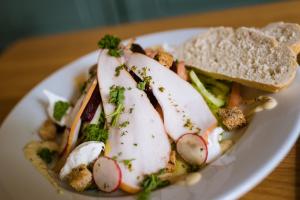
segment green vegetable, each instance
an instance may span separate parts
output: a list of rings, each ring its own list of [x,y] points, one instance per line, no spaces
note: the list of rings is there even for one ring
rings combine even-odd
[[[229,92],[230,91],[230,87],[224,83],[223,83],[220,81],[216,80],[212,78],[197,74],[197,75],[201,81],[202,81],[206,84],[209,84],[214,86],[219,89],[219,91],[225,94]]]
[[[53,157],[56,153],[56,151],[52,151],[47,148],[41,148],[37,153],[38,156],[44,161],[48,164],[50,164],[52,162],[53,158]]]
[[[55,120],[60,121],[62,118],[66,113],[70,105],[68,102],[61,101],[57,101],[54,106],[54,112],[53,116]]]
[[[111,121],[111,125],[114,126],[116,126],[118,122],[120,115],[124,110],[124,103],[125,95],[124,97],[125,88],[120,86],[115,86],[115,85],[110,88],[110,92],[109,97],[110,95],[109,102],[115,105],[116,107],[114,112],[109,115],[108,116],[108,117],[112,117]]]
[[[224,105],[225,103],[225,101],[216,97],[204,87],[203,83],[202,83],[193,70],[191,70],[189,74],[190,76],[190,78],[195,87],[198,91],[204,97],[207,102],[209,102],[214,105],[218,107],[220,107]]]
[[[120,38],[116,37],[112,35],[108,35],[108,34],[104,36],[98,43],[99,48],[105,49],[109,49],[108,54],[115,57],[120,57],[122,53],[122,50],[119,49],[119,45],[121,41]]]
[[[98,123],[100,128],[104,128],[105,124],[105,120],[106,122],[105,118],[105,114],[103,110],[102,111],[99,118]]]
[[[119,57],[123,54],[122,50],[118,49],[109,49],[108,54],[114,57]]]
[[[121,41],[120,38],[117,37],[112,35],[106,34],[98,43],[99,48],[106,49],[117,49]]]
[[[137,88],[141,90],[145,90],[146,86],[146,82],[144,81],[142,81],[137,84]]]
[[[151,174],[153,175],[146,176],[144,180],[141,185],[142,187],[142,193],[141,191],[138,197],[138,200],[148,200],[150,199],[151,191],[152,191],[159,188],[164,187],[170,184],[170,182],[166,180],[162,180],[155,174]]]
[[[108,130],[104,128],[100,128],[99,124],[88,124],[83,130],[84,136],[84,140],[87,141],[100,141],[105,143],[108,138]]]
[[[117,67],[116,66],[115,72],[115,76],[119,76],[122,69],[126,69],[126,65],[124,64],[121,65]]]

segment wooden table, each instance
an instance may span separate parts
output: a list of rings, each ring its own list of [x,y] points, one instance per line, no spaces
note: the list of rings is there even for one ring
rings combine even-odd
[[[29,90],[55,70],[77,58],[96,49],[97,41],[106,33],[112,33],[124,38],[141,35],[142,34],[165,30],[190,27],[227,26],[263,26],[270,22],[283,20],[284,21],[295,22],[300,24],[300,2],[291,1],[281,3],[260,5],[258,6],[238,8],[201,14],[196,14],[165,19],[121,25],[112,27],[108,27],[41,37],[36,37],[20,40],[9,46],[6,50],[0,57],[0,123],[14,106]],[[245,195],[242,199],[300,199],[300,140],[296,144],[288,155],[274,171],[261,183]]]

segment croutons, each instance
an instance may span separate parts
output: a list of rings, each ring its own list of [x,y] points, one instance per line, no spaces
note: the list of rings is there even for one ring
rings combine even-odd
[[[39,130],[39,134],[42,140],[54,140],[56,137],[56,130],[57,132],[55,124],[49,119],[45,121]]]
[[[161,64],[168,68],[170,68],[172,66],[173,62],[173,56],[170,54],[166,52],[160,51],[155,55],[155,59]]]
[[[231,130],[242,127],[246,125],[246,119],[242,111],[237,107],[234,107],[230,108],[221,108],[218,110],[218,114],[223,124],[230,130]]]
[[[70,186],[76,190],[76,191],[81,192],[83,191],[92,184],[92,174],[88,169],[86,165],[81,165],[78,167],[73,169],[71,173],[69,174],[68,179],[69,177],[69,182]]]
[[[175,170],[176,166],[176,153],[173,149],[173,151],[171,151],[170,155],[170,159],[168,163],[166,168],[167,172],[173,172]]]

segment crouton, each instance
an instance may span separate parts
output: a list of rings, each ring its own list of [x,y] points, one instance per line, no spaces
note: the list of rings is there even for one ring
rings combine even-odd
[[[57,132],[55,124],[49,119],[47,120],[46,120],[40,128],[39,131],[39,136],[40,136],[42,140],[54,140],[56,137],[56,130]]]
[[[225,126],[227,128],[230,130],[231,130],[242,127],[246,125],[246,119],[242,111],[237,107],[234,107],[230,108],[221,108],[218,110],[218,114],[222,122]]]
[[[92,174],[88,169],[86,165],[81,165],[78,167],[73,169],[71,173],[68,176],[69,183],[71,187],[75,189],[76,191],[81,192],[85,190],[87,188],[92,184]]]
[[[170,54],[166,52],[160,51],[155,55],[155,59],[161,64],[168,68],[170,68],[172,66],[173,62],[173,56]]]

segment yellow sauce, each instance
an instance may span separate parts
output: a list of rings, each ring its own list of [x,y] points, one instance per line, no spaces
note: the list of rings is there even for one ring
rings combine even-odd
[[[55,142],[51,141],[41,141],[43,142],[35,141],[30,141],[24,148],[24,152],[25,158],[29,160],[38,171],[54,186],[58,193],[62,193],[62,190],[55,179],[51,176],[51,172],[48,167],[46,163],[37,155],[37,152],[42,148],[47,148],[50,150],[54,151],[58,151],[59,147],[58,146]]]

